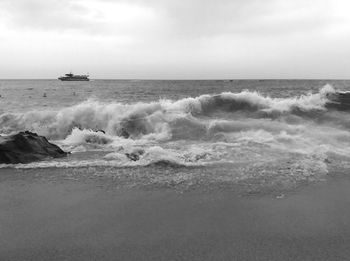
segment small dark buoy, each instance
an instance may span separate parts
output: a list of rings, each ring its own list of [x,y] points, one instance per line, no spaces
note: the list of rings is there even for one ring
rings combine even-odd
[[[76,96],[76,92],[73,92],[73,96]]]
[[[43,97],[47,97],[46,92],[45,94],[44,92]]]

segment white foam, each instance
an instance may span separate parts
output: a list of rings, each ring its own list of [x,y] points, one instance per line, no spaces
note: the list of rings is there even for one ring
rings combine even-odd
[[[35,111],[23,113],[6,113],[0,115],[0,133],[7,133],[25,130],[33,131],[52,139],[63,139],[70,135],[74,128],[90,130],[104,130],[108,136],[130,136],[136,139],[146,136],[148,139],[159,140],[166,140],[171,139],[172,133],[170,125],[179,120],[186,118],[195,122],[195,117],[189,118],[188,115],[196,115],[209,113],[214,110],[222,109],[223,103],[235,110],[246,110],[247,106],[257,111],[272,112],[270,111],[287,112],[297,108],[304,110],[324,110],[324,106],[327,101],[327,93],[335,92],[333,88],[327,85],[319,93],[304,95],[299,97],[287,98],[272,98],[267,96],[263,96],[257,92],[244,91],[239,93],[224,93],[217,95],[203,95],[196,98],[187,98],[176,101],[166,100],[159,100],[158,102],[129,104],[115,103],[106,103],[91,99],[74,106],[62,109],[58,111]]]

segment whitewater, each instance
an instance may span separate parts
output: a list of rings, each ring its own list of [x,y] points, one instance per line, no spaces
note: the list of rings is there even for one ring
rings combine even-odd
[[[50,160],[28,164],[10,165],[2,164],[0,169],[8,168],[21,169],[40,169],[61,168],[72,173],[88,175],[106,175],[135,184],[150,184],[182,186],[197,186],[205,184],[227,185],[246,184],[259,188],[294,187],[300,184],[322,180],[327,175],[334,172],[348,172],[350,165],[350,105],[349,82],[343,81],[96,81],[88,83],[62,83],[54,81],[0,81],[0,135],[7,135],[26,130],[38,133],[71,153],[67,158]]]

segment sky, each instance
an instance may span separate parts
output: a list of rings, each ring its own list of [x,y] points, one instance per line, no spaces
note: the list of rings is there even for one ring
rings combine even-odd
[[[90,73],[91,78],[118,79],[272,79],[276,78],[303,79],[329,78],[350,79],[350,73],[350,1],[345,0],[177,0],[0,0],[0,78],[55,78],[70,71],[79,74]]]

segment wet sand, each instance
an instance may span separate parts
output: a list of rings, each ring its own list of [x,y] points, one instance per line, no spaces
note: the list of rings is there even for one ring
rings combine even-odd
[[[28,177],[24,174],[11,176],[11,170],[0,169],[0,260],[178,260],[329,260],[350,260],[350,179],[343,177],[331,177],[326,181],[300,188],[279,199],[272,195],[239,196],[231,191],[203,192],[195,191],[180,193],[170,189],[110,188],[99,181],[68,180],[64,179],[53,182],[45,179]]]

